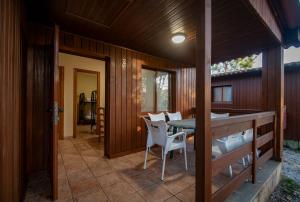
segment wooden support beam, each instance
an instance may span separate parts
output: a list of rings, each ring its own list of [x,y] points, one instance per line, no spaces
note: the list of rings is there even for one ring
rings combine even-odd
[[[268,111],[272,110],[276,112],[275,140],[274,149],[274,158],[279,161],[283,160],[282,159],[283,138],[284,112],[284,76],[283,53],[283,48],[281,46],[269,49],[263,52],[263,57],[262,80],[262,85],[263,105],[263,109]]]
[[[196,31],[195,57],[196,59],[196,126],[197,129],[195,138],[196,144],[196,201],[202,201],[204,202],[213,200],[211,192],[212,188],[212,170],[211,163],[212,157],[211,145],[212,147],[211,132],[211,120],[210,116],[211,110],[211,72],[210,74],[211,59],[211,0],[198,0],[195,7]]]
[[[282,42],[282,34],[278,24],[270,6],[267,0],[243,0],[244,3],[248,6],[253,9],[254,12],[261,20],[266,26],[269,31],[272,32],[272,33],[280,43]]]

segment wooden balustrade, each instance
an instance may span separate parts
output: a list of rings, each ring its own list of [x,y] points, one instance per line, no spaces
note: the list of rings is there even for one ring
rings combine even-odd
[[[234,116],[227,118],[221,118],[212,120],[211,125],[211,129],[212,139],[215,139],[225,137],[235,133],[243,132],[249,129],[253,129],[253,137],[252,141],[237,148],[212,160],[212,177],[213,177],[219,174],[231,165],[249,154],[252,155],[252,161],[251,165],[245,168],[239,173],[233,176],[230,181],[215,192],[212,197],[214,201],[222,201],[226,198],[246,180],[252,178],[252,183],[255,183],[256,177],[256,171],[258,167],[271,158],[272,158],[273,154],[275,128],[275,112],[259,112],[261,113],[256,113]],[[257,158],[256,154],[257,149],[261,149],[261,153]]]

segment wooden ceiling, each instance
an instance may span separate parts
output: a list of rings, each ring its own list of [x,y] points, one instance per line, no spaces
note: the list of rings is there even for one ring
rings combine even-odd
[[[196,24],[194,16],[195,8],[195,0],[116,0],[112,1],[108,0],[48,0],[43,1],[37,0],[27,0],[28,13],[31,20],[45,23],[51,23],[55,22],[60,25],[61,29],[86,36],[154,55],[193,65],[195,62],[195,53],[194,49]],[[268,30],[265,25],[257,16],[244,0],[212,0],[212,62],[217,62],[257,52],[277,42],[274,37]],[[171,35],[178,32],[184,32],[187,36],[187,40],[182,44],[176,45],[171,42]]]

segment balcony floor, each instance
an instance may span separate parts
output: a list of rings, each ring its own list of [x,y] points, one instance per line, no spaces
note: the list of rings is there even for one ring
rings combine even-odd
[[[146,170],[143,169],[144,155],[144,151],[117,158],[111,159],[104,158],[104,144],[98,142],[98,137],[87,132],[81,132],[76,139],[68,138],[59,141],[58,169],[59,201],[151,201],[195,201],[195,153],[193,145],[193,136],[188,139],[187,153],[188,163],[188,172],[185,171],[183,155],[176,151],[172,160],[168,158],[166,163],[165,180],[160,181],[161,169],[161,148],[153,148],[151,153],[148,157],[148,165]],[[228,175],[228,170],[213,178],[213,192],[231,179]],[[34,194],[34,189],[29,190],[30,194],[28,194],[24,201],[31,201],[38,198]],[[240,172],[243,168],[241,162],[237,162],[233,167],[234,174]],[[39,193],[39,201],[48,201],[44,195]]]

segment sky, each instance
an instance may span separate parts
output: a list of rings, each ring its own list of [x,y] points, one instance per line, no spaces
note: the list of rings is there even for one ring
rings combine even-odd
[[[284,63],[299,62],[300,60],[300,48],[290,47],[289,49],[285,49],[284,52]],[[253,66],[255,68],[262,67],[262,54],[260,54],[256,59]]]

